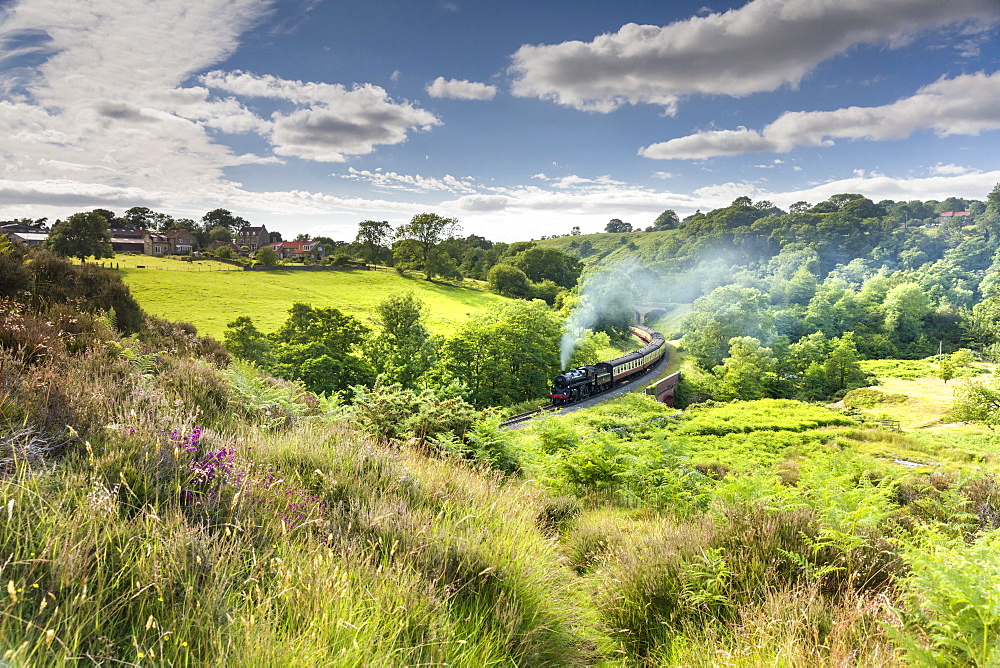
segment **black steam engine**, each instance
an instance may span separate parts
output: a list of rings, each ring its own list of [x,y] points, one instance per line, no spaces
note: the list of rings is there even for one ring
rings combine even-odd
[[[639,350],[614,359],[565,371],[554,379],[550,397],[553,406],[572,403],[607,390],[621,382],[631,380],[647,371],[661,359],[665,351],[665,341],[663,335],[658,332],[642,325],[632,325],[632,334],[647,344]]]

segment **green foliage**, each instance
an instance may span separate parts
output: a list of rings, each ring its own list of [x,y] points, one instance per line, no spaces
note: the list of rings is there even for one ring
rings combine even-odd
[[[362,257],[369,263],[375,263],[388,250],[387,245],[393,234],[392,226],[386,221],[379,221],[367,220],[359,223],[355,243],[360,245]]]
[[[505,296],[519,298],[528,298],[531,293],[531,286],[525,272],[519,268],[508,264],[497,264],[488,271],[487,278],[487,284],[492,291]]]
[[[91,256],[95,259],[112,258],[115,254],[111,246],[111,234],[108,220],[95,211],[88,213],[77,213],[70,216],[64,221],[57,221],[46,240],[45,247],[60,256],[71,257],[84,261]]]
[[[453,218],[445,218],[433,213],[422,213],[414,216],[409,223],[399,226],[396,231],[396,239],[415,241],[413,248],[415,252],[410,252],[405,262],[419,266],[412,267],[428,270],[428,266],[431,262],[431,253],[435,246],[444,240],[457,234],[461,229],[458,220]],[[428,279],[437,274],[431,268],[431,273],[426,274]]]
[[[1000,597],[995,587],[983,585],[996,582],[1000,576],[1000,562],[997,557],[1000,546],[1000,535],[995,531],[981,535],[971,543],[931,533],[912,543],[903,543],[903,556],[909,571],[902,584],[906,604],[901,610],[908,633],[895,632],[894,636],[903,648],[909,661],[926,665],[994,666],[999,657],[997,646],[1000,635]]]
[[[582,264],[571,255],[553,248],[545,248],[534,246],[515,255],[508,260],[510,264],[522,270],[530,281],[534,283],[550,280],[562,288],[571,288],[575,286],[582,270]]]
[[[449,434],[464,441],[467,433],[480,416],[475,409],[457,394],[458,388],[454,387],[418,391],[403,388],[398,385],[376,383],[371,389],[356,388],[352,410],[354,418],[360,427],[382,442],[411,442],[420,447],[427,447],[429,442],[444,434]],[[480,437],[485,440],[486,434],[481,432]]]
[[[356,352],[368,331],[357,319],[342,313],[336,308],[316,308],[297,302],[288,311],[289,317],[278,330],[268,335],[263,335],[255,326],[249,317],[240,317],[229,324],[224,340],[237,357],[263,366],[280,377],[303,382],[310,391],[327,394],[344,390],[356,384],[372,384],[375,375],[367,360]]]
[[[277,264],[279,260],[278,254],[274,247],[266,245],[257,249],[254,255],[254,257],[257,263],[266,266],[273,266]]]
[[[952,420],[977,423],[986,426],[992,431],[1000,422],[1000,388],[996,383],[990,384],[970,379],[955,388],[955,398],[951,413]]]
[[[763,341],[770,335],[771,318],[766,295],[754,288],[740,288],[734,285],[717,288],[709,295],[695,301],[694,308],[685,320],[683,327],[686,332],[681,341],[681,346],[696,358],[706,368],[711,368],[721,363],[728,349],[729,341],[735,337],[748,336]]]
[[[470,400],[479,407],[510,404],[544,395],[552,378],[559,370],[557,352],[561,329],[555,317],[543,302],[516,301],[508,304],[494,313],[470,320],[441,344],[440,358],[433,373],[438,378],[454,378],[468,388]]]
[[[437,340],[430,337],[425,324],[426,307],[412,292],[391,295],[378,304],[375,309],[376,321],[382,330],[372,335],[364,345],[366,357],[377,373],[408,388],[415,386],[421,375],[429,369],[436,353]]]

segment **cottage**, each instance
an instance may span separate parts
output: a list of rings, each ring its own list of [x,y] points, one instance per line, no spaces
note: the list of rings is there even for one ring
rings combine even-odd
[[[967,211],[950,211],[940,213],[939,216],[938,222],[942,224],[949,221],[954,221],[962,226],[968,224],[971,219],[971,212]]]
[[[240,229],[237,233],[235,241],[238,246],[245,246],[251,251],[255,251],[260,247],[270,243],[270,236],[265,226],[248,226]]]
[[[314,241],[295,241],[291,242],[277,242],[268,244],[276,250],[280,259],[299,258],[309,257],[313,256],[318,242]]]
[[[164,235],[170,242],[173,254],[191,254],[197,243],[195,236],[190,231],[183,229],[171,230]]]
[[[146,232],[143,237],[144,248],[143,253],[147,255],[160,256],[164,256],[170,254],[170,240],[163,235],[155,233]]]

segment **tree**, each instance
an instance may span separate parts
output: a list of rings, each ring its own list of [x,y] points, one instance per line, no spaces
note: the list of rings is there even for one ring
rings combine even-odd
[[[268,339],[253,323],[251,318],[247,316],[241,316],[228,323],[223,339],[224,344],[231,354],[239,358],[256,363],[265,368],[269,367],[273,361],[272,344]]]
[[[632,231],[632,225],[619,219],[615,218],[610,220],[605,229],[605,232],[612,233],[627,233]]]
[[[581,234],[581,228],[578,226],[573,226],[570,231],[571,236],[576,236]]]
[[[996,384],[988,385],[980,381],[968,380],[956,388],[954,395],[954,401],[951,413],[952,419],[962,422],[971,422],[981,424],[988,427],[992,431],[1000,422],[1000,389]]]
[[[118,220],[119,220],[114,212],[110,210],[98,208],[99,209],[95,209],[91,212],[100,216],[105,220],[108,227],[113,227]]]
[[[431,251],[436,245],[445,239],[453,236],[462,230],[457,218],[445,218],[433,213],[422,213],[414,216],[409,223],[399,227],[396,232],[397,239],[412,239],[419,244],[421,251],[422,268],[427,265]]]
[[[442,381],[457,379],[468,387],[471,402],[478,406],[508,405],[522,401],[546,396],[552,378],[559,370],[558,344],[563,330],[557,318],[543,302],[516,300],[508,303],[499,310],[468,321],[442,344],[440,360],[435,371]]]
[[[435,346],[424,323],[426,310],[424,304],[411,293],[397,293],[386,298],[374,308],[375,320],[382,330],[373,335],[365,346],[365,351],[375,371],[406,388],[414,388],[418,379],[431,365]]]
[[[393,234],[392,228],[388,221],[381,221],[367,220],[359,223],[355,243],[361,245],[361,255],[366,262],[374,264],[377,260],[380,252],[386,247]]]
[[[669,209],[662,212],[655,220],[653,224],[653,230],[656,231],[676,229],[681,224],[678,216],[674,210]]]
[[[207,234],[207,241],[212,242],[218,241],[220,242],[231,243],[233,240],[233,234],[227,227],[219,225],[210,229]]]
[[[725,358],[722,364],[714,368],[712,372],[716,379],[714,395],[721,399],[753,400],[786,393],[781,391],[781,380],[775,372],[777,363],[769,348],[762,347],[759,340],[751,337],[735,337],[729,341],[729,357]]]
[[[221,246],[215,250],[215,254],[218,258],[225,259],[232,259],[234,251],[231,246]]]
[[[764,341],[770,336],[773,317],[769,308],[769,297],[756,288],[745,288],[734,284],[718,287],[707,296],[701,297],[694,302],[692,311],[685,320],[683,328],[686,332],[680,344],[699,360],[703,367],[709,369],[721,363],[728,350],[730,340],[735,337],[748,336]]]
[[[155,212],[147,207],[131,207],[123,214],[122,219],[130,226],[139,229],[148,229],[152,227],[152,216]]]
[[[106,218],[95,212],[73,214],[64,221],[58,221],[53,227],[45,243],[45,247],[59,255],[78,258],[82,261],[91,256],[98,259],[115,257],[111,244],[111,235]]]
[[[205,229],[210,229],[217,226],[221,226],[225,227],[231,231],[237,231],[248,224],[248,221],[240,217],[234,215],[228,210],[220,208],[208,212],[202,216],[202,224]]]
[[[955,366],[950,357],[944,357],[940,362],[938,373],[938,377],[942,379],[945,384],[955,376]]]
[[[576,285],[584,265],[571,255],[555,248],[547,248],[535,246],[519,253],[509,260],[510,264],[522,270],[530,281],[538,283],[548,279],[560,286],[569,289]]]
[[[521,269],[508,264],[504,263],[496,265],[490,269],[487,275],[487,282],[490,289],[498,294],[510,297],[523,298],[528,297],[531,293],[531,286],[527,276]]]
[[[257,249],[255,253],[255,258],[258,263],[265,266],[273,266],[277,264],[279,259],[278,253],[273,246],[265,245]]]
[[[869,385],[869,378],[861,368],[859,362],[859,356],[854,341],[852,332],[848,332],[832,342],[831,350],[825,362],[824,367],[829,391],[834,394],[840,392]]]
[[[921,331],[921,320],[930,313],[931,305],[926,293],[917,283],[907,282],[893,287],[886,295],[882,305],[885,331],[897,345],[906,345],[916,340]]]
[[[370,331],[356,319],[333,308],[315,308],[303,303],[295,303],[289,310],[289,316],[279,329],[267,337],[273,345],[274,359],[273,372],[281,377],[301,381],[313,392],[332,392],[346,389],[354,384],[372,384],[375,375],[368,361],[355,352]]]

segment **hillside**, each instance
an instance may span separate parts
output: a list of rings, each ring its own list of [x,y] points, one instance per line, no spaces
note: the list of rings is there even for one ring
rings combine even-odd
[[[477,410],[448,387],[417,389],[379,383],[346,396],[326,399],[232,359],[216,342],[139,311],[111,272],[71,265],[43,253],[22,257],[0,253],[0,270],[29,279],[0,312],[0,446],[3,450],[0,504],[7,511],[0,529],[7,594],[0,602],[0,638],[11,666],[129,663],[140,665],[595,665],[716,665],[720,656],[739,665],[992,665],[999,608],[989,583],[997,578],[998,437],[974,428],[957,438],[885,431],[859,414],[786,399],[701,403],[682,413],[635,394],[567,415],[546,417],[516,431],[499,430],[496,410]],[[545,309],[522,301],[510,312],[513,322]]]
[[[172,259],[120,255],[111,262],[119,266],[124,281],[145,310],[161,317],[194,323],[200,333],[221,339],[227,323],[246,314],[264,331],[273,331],[283,322],[292,303],[303,302],[319,307],[333,307],[369,323],[372,308],[388,295],[398,292],[412,292],[426,304],[429,314],[429,327],[436,333],[449,333],[471,315],[485,312],[508,300],[487,291],[401,276],[395,272],[358,270],[319,272],[280,270],[261,272],[233,271],[230,265],[208,261],[189,263]]]

